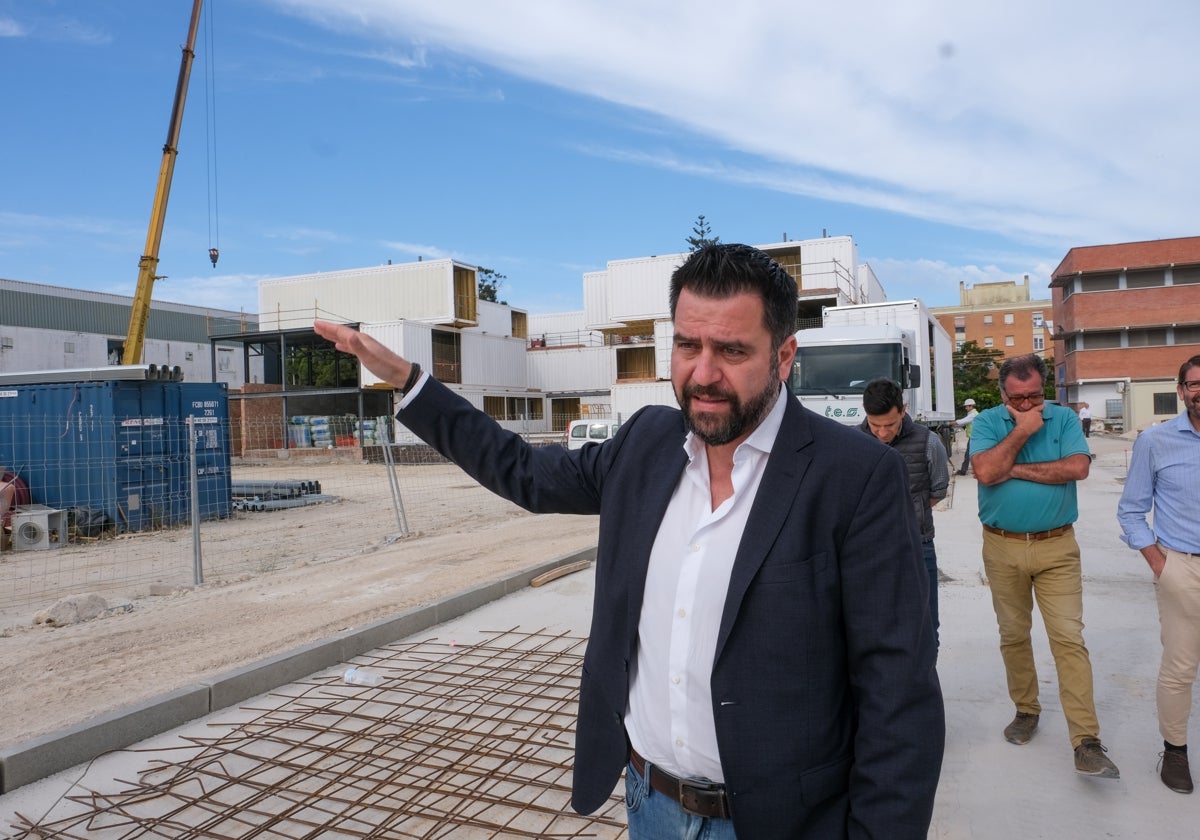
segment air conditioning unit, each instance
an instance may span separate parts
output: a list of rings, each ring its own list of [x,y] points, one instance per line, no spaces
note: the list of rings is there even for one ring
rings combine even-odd
[[[42,505],[15,506],[10,520],[12,539],[13,551],[42,550],[66,545],[68,541],[67,526],[67,511],[52,508]]]

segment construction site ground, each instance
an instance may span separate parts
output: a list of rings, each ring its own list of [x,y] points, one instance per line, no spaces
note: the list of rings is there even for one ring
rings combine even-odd
[[[568,809],[574,695],[591,604],[591,569],[510,595],[354,659],[377,670],[385,681],[378,687],[345,685],[340,667],[324,669],[132,748],[78,766],[0,796],[0,825],[17,837],[395,837],[399,838],[624,837],[621,785],[601,812],[584,821]],[[1085,634],[1092,660],[1102,739],[1122,773],[1118,781],[1075,774],[1053,663],[1039,619],[1034,622],[1034,645],[1044,705],[1039,732],[1025,747],[1006,743],[1000,732],[1012,717],[987,581],[982,569],[974,478],[957,478],[935,515],[940,570],[941,640],[938,666],[948,713],[946,749],[930,838],[1192,837],[1195,833],[1195,798],[1172,793],[1157,778],[1160,738],[1153,701],[1160,648],[1153,582],[1143,560],[1120,542],[1115,512],[1132,444],[1128,438],[1093,434],[1093,475],[1080,485],[1080,518],[1076,525],[1084,566]],[[449,589],[475,578],[469,557],[498,555],[505,535],[529,535],[539,559],[568,552],[569,544],[546,541],[578,526],[582,543],[594,538],[594,523],[519,516],[460,544],[464,557],[442,581]],[[389,587],[405,565],[394,561],[369,582],[353,578],[299,594],[292,608],[316,610],[347,592]],[[261,579],[240,604],[252,617],[221,613],[248,636],[273,597]],[[137,636],[122,637],[102,663],[76,662],[80,682],[96,671],[123,671],[113,664],[138,646]],[[20,681],[36,682],[40,673],[27,662]],[[362,561],[331,563],[349,575]],[[334,621],[313,632],[333,632],[343,625]]]

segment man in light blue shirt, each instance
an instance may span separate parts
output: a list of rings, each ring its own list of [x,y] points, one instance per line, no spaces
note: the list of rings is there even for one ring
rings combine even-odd
[[[1004,729],[1004,738],[1017,746],[1028,743],[1036,732],[1040,717],[1039,687],[1030,635],[1034,597],[1041,613],[1057,671],[1062,708],[1074,752],[1075,771],[1085,775],[1118,779],[1119,772],[1101,742],[1093,694],[1093,673],[1083,637],[1081,556],[1072,525],[1078,515],[1076,484],[1090,473],[1091,456],[1077,415],[1066,407],[1045,403],[1046,363],[1036,354],[1005,360],[998,374],[1003,404],[981,412],[974,421],[971,441],[973,469],[978,483],[979,517],[983,527],[983,559],[997,619],[1010,697],[1016,708],[1015,719]]]
[[[1160,731],[1165,742],[1159,774],[1165,786],[1181,794],[1194,791],[1187,755],[1187,725],[1192,702],[1192,689],[1200,662],[1200,547],[1200,517],[1197,513],[1200,491],[1200,354],[1185,361],[1179,371],[1177,392],[1186,409],[1174,419],[1145,430],[1136,439],[1124,489],[1117,509],[1125,543],[1142,554],[1154,574],[1163,649],[1156,694]],[[1146,520],[1153,509],[1153,528]]]

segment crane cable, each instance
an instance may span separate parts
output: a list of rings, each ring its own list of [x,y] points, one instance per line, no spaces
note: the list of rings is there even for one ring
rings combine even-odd
[[[205,58],[206,140],[206,158],[207,168],[206,177],[209,255],[213,268],[216,268],[219,255],[219,214],[218,205],[216,99],[213,24],[215,2],[210,0],[205,11]]]

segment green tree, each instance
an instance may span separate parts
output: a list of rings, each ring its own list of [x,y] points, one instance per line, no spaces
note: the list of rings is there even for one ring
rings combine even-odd
[[[1003,352],[997,349],[980,347],[976,341],[966,341],[953,355],[953,365],[955,384],[955,397],[956,407],[961,407],[966,398],[973,398],[976,402],[976,409],[981,411],[986,408],[998,405],[1000,401],[997,380],[998,369],[1004,357]]]
[[[498,293],[503,280],[507,279],[506,275],[497,272],[491,268],[477,267],[478,295],[479,299],[507,305],[507,301],[498,299]]]
[[[689,246],[689,251],[695,251],[707,246],[720,244],[719,237],[712,236],[711,228],[704,215],[699,214],[693,228],[693,235],[686,238],[685,240]]]

